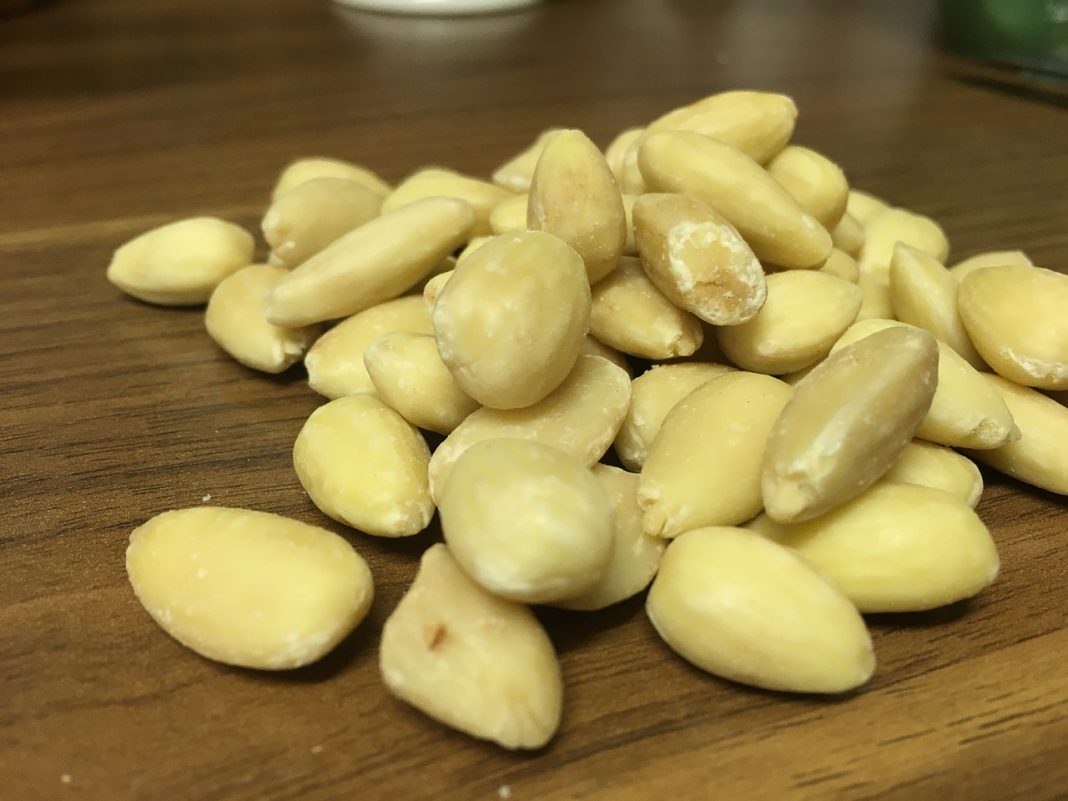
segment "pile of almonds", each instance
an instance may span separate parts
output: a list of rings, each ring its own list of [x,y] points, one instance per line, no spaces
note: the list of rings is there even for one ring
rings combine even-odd
[[[925,611],[975,595],[995,579],[999,562],[991,535],[974,511],[984,485],[972,458],[1053,493],[1068,494],[1068,276],[1034,266],[1021,251],[982,253],[946,269],[949,241],[935,221],[850,188],[841,169],[820,153],[794,144],[795,103],[780,94],[740,91],[716,94],[619,135],[603,152],[578,130],[549,130],[486,181],[438,168],[421,169],[393,189],[365,167],[329,159],[303,159],[283,170],[262,225],[270,263],[253,265],[254,238],[239,227],[213,218],[188,219],[149,231],[116,250],[107,278],[124,291],[151,304],[207,304],[206,329],[222,349],[250,368],[277,374],[303,358],[311,388],[330,400],[308,417],[293,446],[295,474],[316,506],[332,518],[374,537],[415,536],[439,513],[445,540],[426,549],[415,581],[383,626],[380,654],[381,677],[392,693],[449,726],[509,748],[539,748],[557,732],[564,696],[556,654],[530,603],[593,611],[648,590],[647,616],[668,646],[697,667],[737,682],[784,691],[839,694],[866,683],[876,664],[862,613]],[[360,623],[372,602],[372,574],[347,540],[322,528],[251,510],[204,506],[159,514],[133,532],[126,559],[130,581],[143,606],[168,633],[207,658],[259,669],[292,669],[322,657]],[[445,436],[433,453],[421,430]],[[602,462],[612,445],[622,469]]]

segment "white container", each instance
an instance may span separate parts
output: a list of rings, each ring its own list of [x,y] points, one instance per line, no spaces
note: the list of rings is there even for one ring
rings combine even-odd
[[[340,4],[358,9],[382,13],[416,15],[442,16],[487,14],[514,11],[536,5],[541,0],[335,0]]]

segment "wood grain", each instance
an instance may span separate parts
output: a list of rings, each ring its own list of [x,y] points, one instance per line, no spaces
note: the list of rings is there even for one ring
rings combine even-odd
[[[321,664],[285,675],[258,674],[205,662],[164,635],[138,606],[124,577],[123,554],[129,530],[158,511],[211,501],[283,513],[340,530],[312,508],[292,473],[289,451],[300,424],[318,403],[298,370],[270,379],[229,362],[204,335],[201,311],[156,309],[123,297],[103,280],[111,249],[147,226],[194,213],[215,213],[255,228],[277,170],[295,155],[330,154],[362,161],[395,180],[422,163],[442,163],[483,175],[549,125],[581,126],[603,145],[620,128],[648,120],[672,105],[730,86],[791,92],[802,111],[797,139],[834,155],[856,185],[936,217],[948,230],[957,257],[990,248],[1025,248],[1040,265],[1068,268],[1068,114],[1060,107],[963,79],[932,42],[932,14],[924,3],[643,2],[636,0],[557,1],[521,15],[463,20],[400,19],[344,13],[324,0],[85,0],[52,4],[0,21],[0,275],[0,483],[6,518],[0,533],[0,799],[491,799],[507,784],[513,799],[783,798],[1054,799],[1068,791],[1068,512],[1064,500],[992,475],[979,511],[992,528],[1004,562],[998,584],[972,602],[925,615],[872,617],[880,667],[870,688],[834,701],[753,691],[702,675],[673,656],[652,633],[636,600],[596,614],[543,613],[562,659],[568,694],[564,729],[542,753],[514,756],[443,729],[386,695],[376,673],[376,642],[381,623],[401,595],[433,533],[396,544],[349,533],[374,569],[379,593],[370,620]]]

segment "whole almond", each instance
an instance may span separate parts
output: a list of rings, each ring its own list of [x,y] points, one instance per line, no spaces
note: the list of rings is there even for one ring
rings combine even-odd
[[[859,268],[853,257],[835,247],[818,271],[829,274],[856,285],[859,281]]]
[[[937,383],[938,347],[934,337],[919,329],[896,327],[870,335],[830,356],[801,380],[768,435],[761,485],[764,505],[770,518],[783,523],[804,520],[822,515],[870,487],[893,465],[929,410]]]
[[[526,194],[509,196],[494,206],[489,216],[489,227],[493,236],[527,229],[527,211],[529,199]]]
[[[547,142],[559,129],[553,128],[543,131],[531,145],[501,165],[494,171],[492,179],[495,184],[511,192],[520,193],[528,193],[537,162]]]
[[[814,217],[828,232],[838,224],[846,210],[849,193],[848,183],[841,168],[825,156],[811,149],[795,145],[788,145],[767,164],[767,172],[790,193],[804,210]]]
[[[646,129],[639,127],[633,127],[620,132],[611,142],[605,150],[605,156],[606,162],[616,179],[617,185],[625,192],[632,191],[637,187],[639,195],[644,189],[644,183],[641,179],[636,163],[638,143]],[[637,185],[633,185],[636,177]]]
[[[890,208],[870,218],[865,226],[865,242],[859,258],[859,264],[862,274],[867,272],[886,279],[895,247],[899,242],[903,243],[931,256],[943,264],[949,252],[949,244],[944,232],[938,224],[929,217],[901,208]]]
[[[502,202],[513,197],[512,193],[494,184],[439,167],[428,167],[415,172],[407,178],[383,201],[381,209],[383,214],[397,210],[415,201],[431,197],[450,197],[467,202],[475,212],[475,221],[471,230],[471,236],[487,235],[491,232],[489,219],[492,211]]]
[[[917,439],[908,444],[897,461],[883,477],[884,482],[915,484],[941,490],[965,502],[969,507],[974,508],[978,503],[984,488],[983,478],[977,466],[966,457],[949,448]]]
[[[562,714],[563,688],[557,657],[545,630],[526,606],[492,596],[464,574],[443,544],[435,544],[424,552],[416,578],[383,626],[379,654],[380,673],[389,691],[437,721],[479,739],[490,740],[507,749],[535,749],[547,744],[558,728]]]
[[[339,178],[355,182],[383,198],[392,191],[392,187],[372,171],[357,164],[334,158],[311,157],[299,159],[290,163],[281,173],[272,192],[272,200],[308,181],[324,177]]]
[[[831,232],[833,246],[850,256],[854,258],[858,258],[863,249],[866,238],[865,230],[855,217],[847,211],[842,217],[838,224]]]
[[[959,283],[963,281],[965,276],[973,271],[987,267],[1030,267],[1034,266],[1030,259],[1023,251],[1016,250],[1012,251],[990,251],[977,254],[963,260],[948,268]]]
[[[886,202],[870,193],[861,190],[851,189],[848,194],[847,203],[847,212],[853,216],[861,225],[865,224],[876,216],[890,207]]]

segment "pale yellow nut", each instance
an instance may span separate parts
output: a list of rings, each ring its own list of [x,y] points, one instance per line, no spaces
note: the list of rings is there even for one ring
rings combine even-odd
[[[1068,407],[1037,391],[1014,383],[999,376],[985,373],[981,376],[999,393],[1009,409],[1020,432],[1020,438],[995,449],[967,451],[970,457],[1028,484],[1062,495],[1068,495],[1068,430]]]
[[[847,200],[847,212],[853,216],[859,223],[863,225],[889,208],[889,204],[870,193],[854,189],[850,189]]]
[[[631,387],[631,401],[625,418],[615,439],[614,448],[620,460],[629,470],[638,471],[642,469],[649,449],[669,412],[686,396],[703,384],[734,371],[734,367],[723,364],[690,362],[654,366],[633,381]]]
[[[858,280],[858,285],[862,293],[862,304],[857,316],[857,320],[878,319],[893,319],[893,307],[891,299],[888,273],[866,271],[861,265]]]
[[[344,178],[322,177],[306,181],[275,198],[262,220],[261,227],[266,241],[275,257],[285,266],[291,268],[298,266],[342,236],[378,216],[382,203],[381,195],[356,182]]]
[[[556,390],[534,405],[521,409],[501,410],[484,407],[471,414],[436,449],[430,463],[431,492],[435,499],[439,498],[454,464],[469,447],[484,440],[506,438],[532,440],[556,447],[589,467],[604,455],[617,433],[627,410],[630,398],[629,373],[599,356],[581,356],[571,373]]]
[[[742,324],[718,328],[717,334],[721,348],[731,362],[746,370],[774,375],[790,373],[812,365],[825,357],[841,335],[855,320],[862,301],[862,292],[857,286],[830,275],[814,271],[787,271],[767,276],[767,300],[754,318]]]
[[[500,597],[528,603],[556,602],[590,590],[603,578],[612,550],[612,509],[609,498],[589,469],[563,451],[531,440],[496,439],[473,444],[457,461],[438,502],[444,540],[463,570],[485,589]]]
[[[332,518],[372,535],[384,537],[401,537],[415,534],[425,529],[435,510],[428,491],[427,469],[430,456],[429,450],[419,431],[375,396],[362,394],[331,401],[313,412],[300,430],[293,448],[294,466],[300,483],[318,508]]]
[[[945,234],[939,225],[929,217],[900,208],[890,208],[872,218],[865,226],[865,242],[858,260],[862,274],[869,273],[887,280],[895,246],[900,242],[933,257],[940,263],[944,263],[949,253],[949,244]]]
[[[829,231],[836,227],[846,210],[849,191],[848,182],[841,168],[825,156],[811,149],[795,145],[788,145],[766,165],[768,173],[792,195],[799,205]]]
[[[528,198],[526,194],[508,196],[494,207],[489,216],[489,227],[493,236],[527,229],[527,216]]]
[[[524,605],[498,598],[481,588],[461,570],[444,544],[438,543],[425,550],[415,579],[383,626],[379,652],[379,667],[384,683],[392,694],[447,726],[510,749],[536,749],[546,744],[558,729],[562,713],[563,687],[558,661],[550,639],[531,611]]]
[[[564,130],[554,135],[543,150],[531,184],[528,205],[527,228],[549,233],[563,240],[577,251],[585,264],[590,285],[594,284],[614,269],[622,255],[626,240],[626,220],[621,194],[614,177],[599,149],[579,130]]]
[[[795,386],[817,367],[822,363],[823,360],[803,369],[785,375],[779,376],[780,379],[791,386]]]
[[[642,265],[651,281],[671,302],[710,323],[720,325],[735,325],[752,318],[765,302],[767,290],[763,268],[738,231],[709,206],[701,202],[680,194],[645,194],[634,203],[634,234]]]
[[[605,150],[605,159],[619,186],[623,188],[627,178],[628,169],[634,170],[640,181],[640,173],[637,173],[636,157],[637,153],[636,147],[645,130],[641,127],[633,127],[624,130],[615,137]]]
[[[982,476],[976,465],[966,457],[949,448],[916,439],[907,445],[898,460],[883,477],[882,481],[887,482],[914,484],[941,490],[958,498],[972,508],[978,504],[984,487]]]
[[[269,323],[266,318],[266,307],[271,289],[288,273],[284,268],[265,265],[251,265],[241,269],[224,279],[214,290],[208,303],[205,315],[205,325],[210,336],[220,347],[240,363],[254,369],[269,373],[280,373],[299,360],[319,333],[319,327],[283,328]]]
[[[841,693],[865,684],[874,672],[875,660],[871,640],[862,618],[847,598],[792,551],[750,531],[725,527],[708,527],[689,531],[668,545],[646,601],[646,612],[656,631],[674,651],[702,670],[737,682],[773,690],[810,693]]]
[[[499,236],[462,261],[438,297],[431,315],[439,353],[463,391],[485,406],[508,410],[532,405],[553,391],[568,375],[577,359],[590,322],[590,291],[583,262],[577,253],[560,239],[541,231],[525,231]]]
[[[422,281],[415,284],[406,294],[423,294],[428,283],[441,275],[450,275],[455,268],[458,262],[457,258],[452,256],[448,256],[433,268]]]
[[[937,386],[929,409],[916,431],[917,437],[951,447],[994,448],[1016,439],[1019,435],[1008,409],[997,393],[986,384],[981,375],[944,342],[937,340],[938,353]],[[875,333],[892,328],[920,329],[892,320],[871,319],[858,322],[846,331],[832,349],[832,353]]]
[[[819,272],[829,274],[848,282],[855,284],[859,283],[859,271],[857,263],[852,257],[835,247],[824,263],[820,268]]]
[[[768,376],[744,372],[732,372],[701,385],[677,403],[666,416],[647,453],[640,475],[638,501],[643,511],[643,528],[647,534],[670,538],[697,527],[711,525],[735,525],[754,517],[761,509],[761,472],[767,435],[793,392],[787,384]]]
[[[463,391],[441,359],[433,335],[404,332],[391,332],[374,341],[364,354],[364,363],[378,397],[410,423],[419,428],[447,435],[480,405]]]
[[[198,217],[167,224],[150,230],[125,243],[115,251],[106,272],[107,280],[127,294],[146,302],[166,306],[200,305],[206,302],[217,285],[229,275],[250,264],[254,249],[253,237],[240,226],[212,217]]]
[[[632,369],[626,358],[622,353],[600,342],[590,335],[587,335],[583,340],[579,356],[586,355],[598,356],[607,360],[623,370],[627,373],[628,377],[632,377]]]
[[[311,157],[299,159],[290,163],[281,173],[272,192],[272,200],[309,180],[326,177],[340,178],[355,182],[383,198],[392,191],[392,187],[371,170],[353,163],[333,158]]]
[[[831,232],[831,238],[834,247],[854,258],[858,258],[863,249],[866,239],[865,230],[858,220],[847,211],[842,217],[838,224]]]
[[[529,191],[531,182],[536,165],[541,153],[548,141],[559,129],[551,128],[542,132],[532,144],[515,156],[497,168],[492,175],[493,182],[503,188],[515,193],[525,193]]]
[[[1019,384],[1049,390],[1068,390],[1068,275],[1041,268],[993,267],[972,272],[962,282],[958,297],[959,311],[968,335],[981,356],[995,372]]]
[[[676,306],[661,293],[646,274],[639,261],[632,257],[624,257],[617,269],[593,287],[590,326],[591,333],[600,341],[624,353],[653,360],[692,355],[704,341],[703,328],[699,319]]]
[[[1012,251],[994,251],[979,253],[963,260],[948,269],[959,282],[963,281],[965,276],[973,271],[987,267],[1030,267],[1034,266],[1030,259],[1023,251],[1016,250]]]
[[[490,231],[489,217],[493,209],[504,200],[514,197],[512,193],[496,185],[451,170],[435,167],[428,167],[415,172],[405,179],[382,203],[382,214],[398,210],[416,201],[433,197],[450,197],[468,203],[475,212],[475,221],[469,233],[473,236],[489,235]]]
[[[928,332],[909,327],[894,327],[870,335],[832,354],[800,381],[767,438],[761,482],[763,503],[769,516],[782,523],[815,518],[854,497],[877,481],[896,461],[929,410],[935,392],[939,354],[936,341]]]
[[[349,316],[401,295],[427,277],[450,253],[467,240],[476,216],[469,203],[452,198],[434,197],[419,200],[372,220],[338,239],[290,273],[273,291],[267,317],[274,324],[294,326]]]
[[[882,481],[828,514],[806,522],[782,524],[762,515],[748,527],[795,551],[825,575],[863,613],[926,611],[971,597],[992,583],[998,573],[999,559],[989,531],[969,505],[953,495],[930,487]]]
[[[644,137],[644,129],[642,129],[642,135],[633,139],[623,157],[620,173],[617,183],[623,193],[638,196],[647,192],[648,188],[642,175],[638,161],[639,150]]]
[[[793,134],[798,111],[792,99],[785,95],[766,92],[744,91],[729,91],[712,95],[669,112],[648,125],[648,131],[692,131],[709,136],[734,147],[761,164],[767,163],[785,147]]]
[[[663,539],[646,535],[642,528],[642,514],[637,502],[638,475],[602,463],[593,467],[593,473],[610,500],[613,516],[611,556],[601,578],[592,588],[581,594],[553,603],[558,607],[579,610],[594,610],[601,609],[636,595],[646,588],[655,575],[666,544]]]
[[[758,164],[739,150],[703,135],[689,132],[650,133],[644,140],[639,152],[639,166],[650,191],[688,195],[709,205],[737,229],[759,259],[786,268],[818,268],[830,254],[832,243],[829,233],[781,186]]]
[[[933,257],[902,243],[897,243],[891,261],[889,278],[890,298],[894,316],[898,320],[923,328],[950,347],[976,369],[985,369],[986,365],[975,349],[964,327],[958,309],[958,283],[956,278]]]
[[[425,334],[433,334],[430,315],[423,300],[417,296],[406,296],[374,306],[343,321],[320,337],[305,356],[304,363],[308,373],[309,385],[314,391],[331,399],[359,393],[374,393],[374,387],[364,363],[365,352],[374,341],[387,334],[398,331]]]
[[[455,261],[455,265],[459,264],[479,248],[494,238],[492,235],[488,236],[475,237],[470,240],[458,254]]]
[[[315,662],[329,652],[363,620],[373,600],[373,581],[368,565],[344,539],[329,531],[274,514],[235,508],[203,506],[160,513],[133,531],[126,554],[126,570],[135,594],[146,610],[169,635],[206,658],[243,667],[270,670],[292,669]]]
[[[637,256],[638,252],[634,233],[633,216],[633,208],[638,196],[630,194],[623,194],[622,197],[625,213],[626,229],[626,239],[623,252],[625,256]]]

